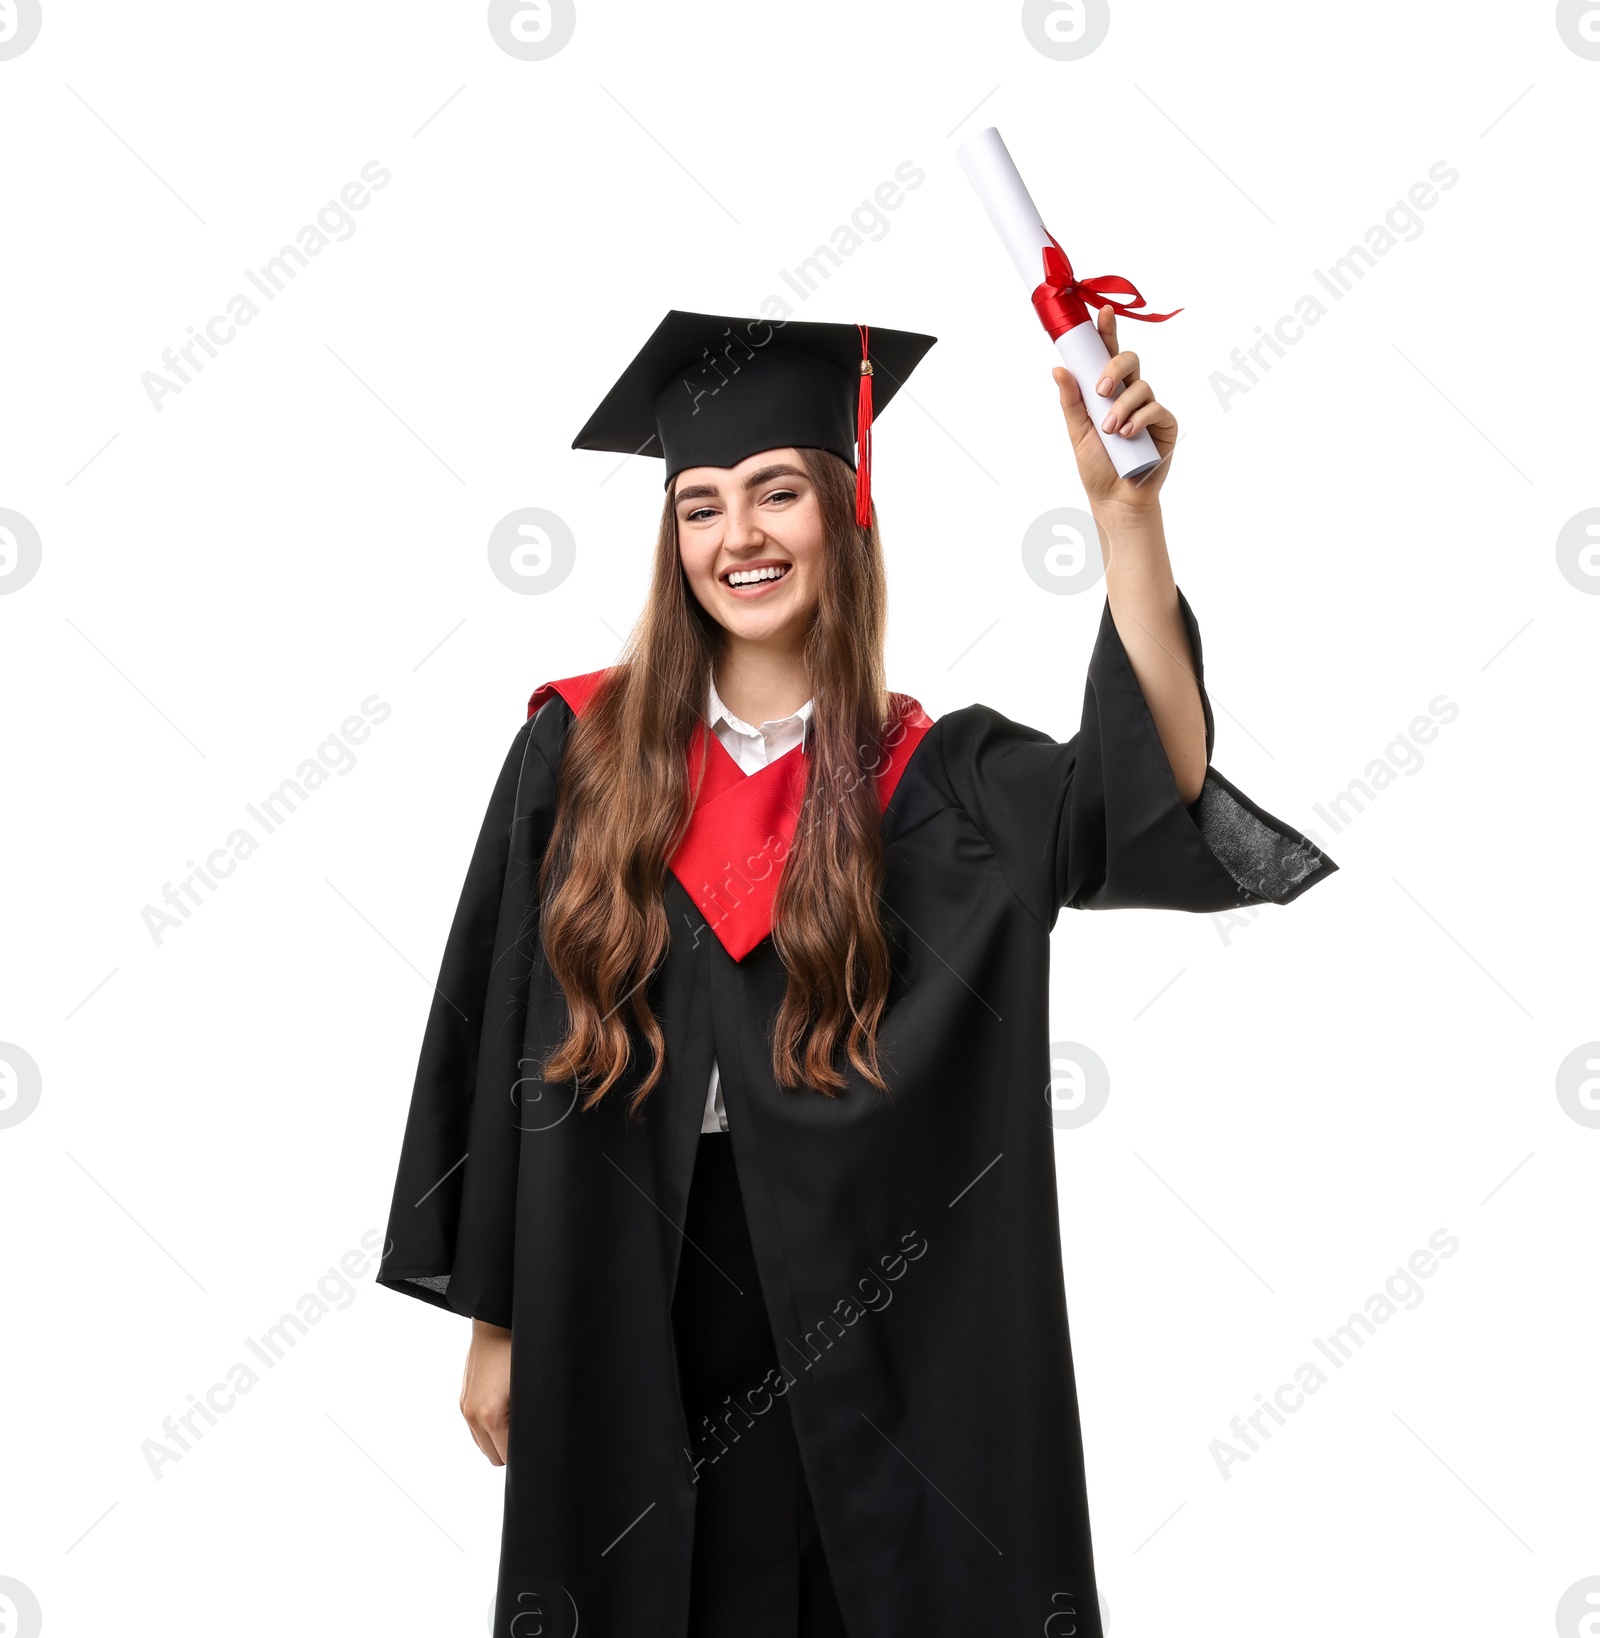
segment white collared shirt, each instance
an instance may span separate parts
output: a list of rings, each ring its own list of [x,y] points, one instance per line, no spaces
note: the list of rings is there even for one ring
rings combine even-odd
[[[709,685],[706,719],[719,741],[746,775],[754,773],[802,743],[812,713],[813,701],[807,700],[793,715],[753,726],[734,715],[720,698],[713,678]],[[727,1132],[727,1121],[718,1068],[713,1059],[708,1095],[701,1128],[702,1132]]]

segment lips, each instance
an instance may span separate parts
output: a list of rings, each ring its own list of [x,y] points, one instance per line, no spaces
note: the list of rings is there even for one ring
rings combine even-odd
[[[733,595],[743,598],[762,595],[780,583],[792,573],[793,564],[783,560],[761,560],[737,565],[723,572],[719,578],[726,589]]]

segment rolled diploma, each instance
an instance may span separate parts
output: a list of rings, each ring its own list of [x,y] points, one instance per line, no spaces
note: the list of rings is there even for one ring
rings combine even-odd
[[[1040,216],[996,127],[987,127],[960,145],[956,155],[1031,295],[1046,276],[1042,251],[1051,242]],[[1104,431],[1101,425],[1113,399],[1100,396],[1096,388],[1110,357],[1094,323],[1086,321],[1064,332],[1055,341],[1061,360],[1076,381],[1100,438],[1119,476],[1136,477],[1158,465],[1161,458],[1147,430],[1142,430],[1130,438]]]

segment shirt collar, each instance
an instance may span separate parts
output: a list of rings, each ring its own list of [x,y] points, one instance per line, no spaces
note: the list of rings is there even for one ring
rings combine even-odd
[[[759,726],[753,726],[737,716],[728,708],[719,695],[712,675],[708,683],[706,719],[713,731],[720,722],[724,722],[735,731],[752,738],[763,738],[763,730],[770,731],[797,722],[808,726],[815,701],[809,699],[789,717],[767,721]]]

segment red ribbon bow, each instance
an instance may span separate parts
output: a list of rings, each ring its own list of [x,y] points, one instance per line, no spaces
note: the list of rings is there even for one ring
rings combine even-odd
[[[1088,305],[1108,306],[1119,316],[1147,322],[1164,322],[1183,309],[1161,314],[1133,311],[1146,301],[1131,282],[1119,276],[1102,276],[1080,281],[1075,276],[1066,252],[1046,229],[1049,245],[1042,249],[1046,279],[1033,290],[1031,300],[1051,340],[1089,320]]]

